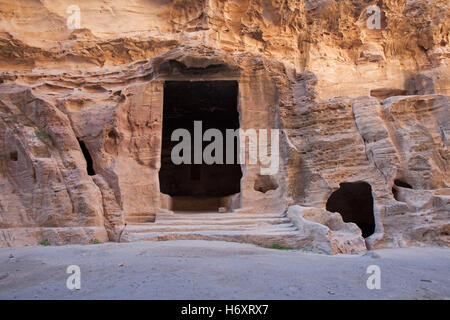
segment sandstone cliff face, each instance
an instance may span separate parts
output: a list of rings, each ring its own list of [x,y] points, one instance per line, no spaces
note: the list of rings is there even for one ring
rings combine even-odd
[[[317,225],[330,197],[344,183],[363,181],[371,186],[375,231],[365,242],[372,247],[426,244],[449,245],[450,218],[449,159],[449,8],[447,0],[401,0],[366,1],[358,0],[293,0],[279,1],[249,0],[153,0],[117,1],[95,0],[77,4],[80,10],[80,28],[72,30],[66,25],[72,0],[3,0],[0,11],[0,246],[35,244],[46,238],[55,243],[119,240],[125,222],[153,219],[164,208],[165,196],[160,194],[158,174],[161,164],[161,138],[164,80],[239,80],[239,107],[241,128],[278,128],[282,130],[280,171],[269,180],[274,189],[264,192],[255,190],[255,185],[267,184],[258,175],[259,165],[244,165],[238,204],[231,205],[241,212],[282,212],[292,205],[315,208]],[[340,247],[333,252],[352,252],[352,247],[364,247],[358,230],[349,244],[328,235],[328,247]],[[367,7],[377,5],[381,11],[381,29],[369,29]],[[89,175],[82,144],[92,158],[94,175]],[[325,241],[321,235],[316,243]]]

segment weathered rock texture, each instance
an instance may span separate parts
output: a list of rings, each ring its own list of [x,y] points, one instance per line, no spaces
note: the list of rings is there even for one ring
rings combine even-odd
[[[339,213],[332,213],[323,209],[315,208],[307,208],[296,205],[289,208],[287,215],[298,229],[302,237],[299,242],[303,245],[300,247],[311,250],[319,250],[323,252],[335,254],[340,253],[356,253],[364,251],[366,247],[364,240],[361,235],[361,232],[356,224],[352,223],[344,223]]]
[[[170,196],[160,194],[158,173],[161,163],[163,89],[165,80],[235,80],[239,82],[238,104],[241,128],[282,128],[280,171],[269,178],[259,177],[259,165],[243,165],[240,195],[234,196],[229,208],[241,213],[284,212],[291,204],[309,208],[292,207],[290,216],[297,228],[311,237],[308,247],[323,248],[329,252],[358,252],[366,249],[356,225],[345,224],[339,216],[325,211],[327,199],[344,182],[365,181],[371,185],[376,227],[373,235],[366,239],[369,247],[418,245],[423,244],[450,245],[449,139],[450,134],[449,103],[449,8],[447,0],[372,0],[292,0],[278,1],[248,0],[154,0],[118,1],[96,0],[79,2],[81,29],[71,30],[67,27],[68,9],[73,0],[3,0],[0,11],[0,246],[36,244],[46,238],[55,243],[119,240],[126,222],[152,222],[159,212],[167,211]],[[381,29],[367,29],[367,7],[375,4],[382,9]],[[95,176],[88,175],[82,143],[92,159]]]

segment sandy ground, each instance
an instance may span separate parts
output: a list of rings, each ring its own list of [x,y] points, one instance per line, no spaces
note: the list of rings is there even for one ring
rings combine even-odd
[[[253,245],[227,242],[189,241],[169,241],[164,242],[108,243],[95,245],[45,246],[0,249],[0,299],[450,299],[450,249],[439,248],[378,249],[375,254],[330,256],[308,253],[261,248]],[[69,290],[66,286],[66,268],[70,265],[78,265],[81,269],[81,290]],[[378,265],[381,270],[381,290],[369,290],[366,286],[367,275],[366,270],[369,265]]]

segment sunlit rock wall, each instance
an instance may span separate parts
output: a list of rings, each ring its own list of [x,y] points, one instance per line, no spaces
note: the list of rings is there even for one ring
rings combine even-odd
[[[358,0],[284,1],[242,0],[138,0],[134,1],[3,0],[0,9],[0,246],[32,244],[48,239],[55,243],[118,240],[128,217],[153,216],[162,208],[158,179],[162,118],[162,84],[165,79],[181,78],[232,79],[240,81],[241,127],[280,128],[281,160],[279,172],[272,178],[277,188],[264,193],[255,190],[258,167],[244,167],[239,207],[244,211],[283,211],[293,204],[324,209],[328,198],[344,182],[366,181],[372,188],[376,231],[366,242],[373,247],[427,244],[448,245],[450,228],[449,151],[449,7],[447,1],[404,0],[366,1]],[[374,4],[380,8],[380,28],[370,29],[367,22],[372,16],[367,9]],[[83,141],[92,158],[95,176],[88,176],[87,165],[78,141]],[[73,30],[74,17],[79,11],[79,25]],[[395,179],[407,183],[407,188],[394,184]],[[263,116],[252,119],[254,112]]]

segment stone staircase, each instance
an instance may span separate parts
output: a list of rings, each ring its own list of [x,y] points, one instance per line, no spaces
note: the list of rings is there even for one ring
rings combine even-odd
[[[289,219],[285,214],[268,213],[174,213],[165,213],[157,215],[155,223],[140,223],[134,222],[127,225],[122,235],[121,241],[139,241],[192,240],[209,240],[230,241],[246,243],[252,243],[264,246],[270,246],[275,243],[286,247],[299,248],[300,244],[300,235],[298,231]]]

